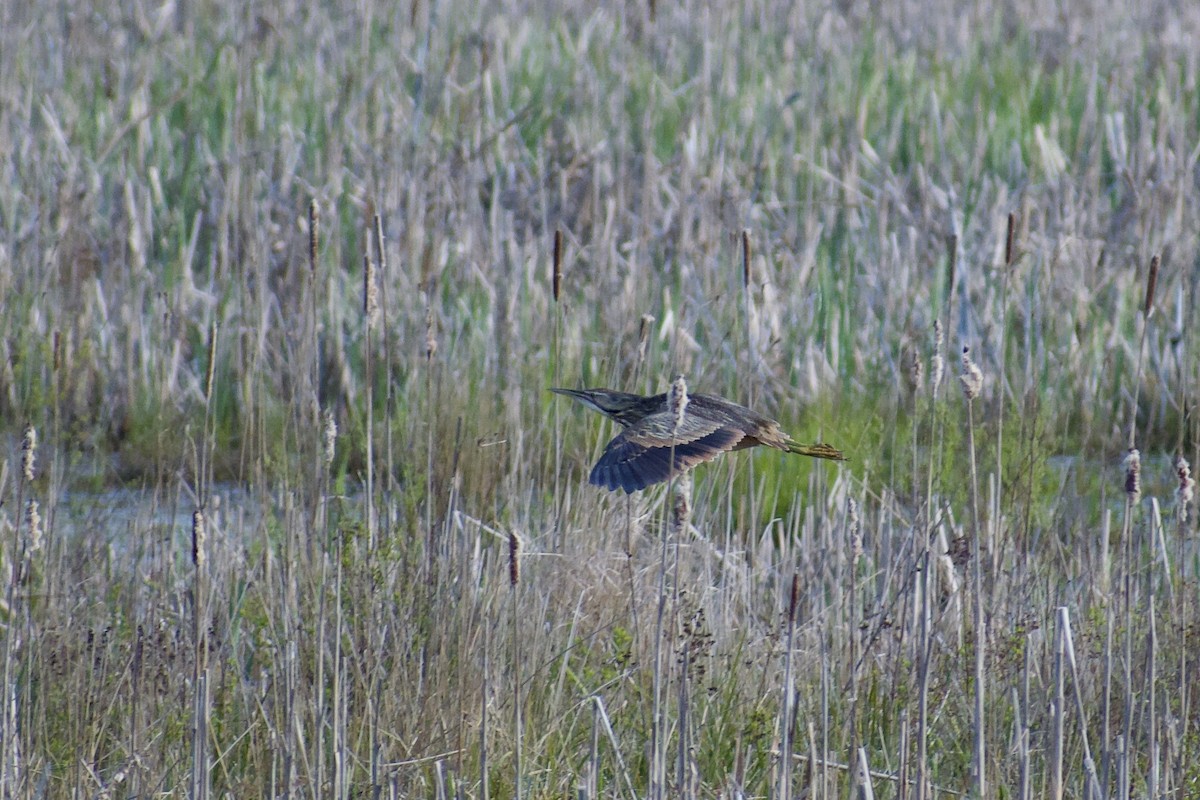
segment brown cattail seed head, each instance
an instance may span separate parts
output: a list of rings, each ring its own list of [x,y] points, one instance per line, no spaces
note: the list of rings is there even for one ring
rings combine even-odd
[[[910,345],[905,347],[902,353],[902,368],[906,385],[910,393],[915,394],[920,390],[923,380],[924,366],[918,349]]]
[[[962,356],[962,364],[963,370],[960,379],[964,396],[968,401],[977,398],[982,388],[983,375],[981,370],[970,357],[969,347],[964,346]]]
[[[206,518],[202,509],[198,508],[193,511],[192,524],[192,554],[194,566],[198,569],[202,567],[205,561],[206,529]]]
[[[1136,448],[1130,448],[1124,460],[1123,465],[1125,473],[1125,491],[1130,500],[1136,503],[1140,496],[1141,489],[1140,482],[1140,454]]]
[[[677,429],[682,424],[688,401],[686,380],[683,375],[678,375],[672,383],[668,396],[668,406],[674,419],[674,424]]]
[[[37,440],[36,430],[31,424],[27,424],[25,428],[22,446],[22,469],[25,480],[30,482],[34,480],[34,472],[36,460]]]
[[[1152,310],[1157,279],[1160,266],[1160,255],[1156,254],[1151,259],[1149,267],[1144,305],[1144,313],[1147,317]]]
[[[319,217],[319,207],[315,198],[310,200],[309,213],[309,251],[310,271],[315,276],[317,261]]]
[[[326,467],[330,466],[334,460],[336,443],[338,432],[338,428],[335,416],[331,409],[325,409],[323,414],[324,426],[324,456]]]
[[[553,251],[552,274],[552,295],[555,302],[559,302],[560,297],[562,274],[563,248],[563,235],[561,229],[556,229],[554,236]]]
[[[788,616],[789,624],[794,623],[797,617],[800,589],[798,572],[793,572],[789,596]]]
[[[1005,244],[1005,265],[1010,267],[1013,263],[1015,254],[1015,239],[1016,217],[1015,213],[1009,212],[1007,219],[1007,228]]]
[[[942,379],[945,367],[943,355],[944,341],[944,335],[940,321],[935,319],[934,326],[934,351],[931,361],[931,390],[936,393]]]
[[[41,549],[43,535],[42,522],[39,511],[39,506],[36,500],[29,500],[27,504],[27,517],[29,525],[30,544],[29,548],[31,552],[35,552]]]
[[[61,330],[55,329],[53,333],[52,365],[55,372],[59,371],[61,367]]]
[[[1186,521],[1188,517],[1188,507],[1192,502],[1194,498],[1196,482],[1191,474],[1189,462],[1180,456],[1175,464],[1179,485],[1176,492],[1176,497],[1180,521]]]
[[[520,543],[519,538],[515,532],[510,532],[509,537],[509,570],[510,586],[514,587],[518,585],[520,578]]]
[[[748,230],[743,230],[741,235],[743,270],[743,286],[748,289],[751,282],[751,251],[750,234]]]

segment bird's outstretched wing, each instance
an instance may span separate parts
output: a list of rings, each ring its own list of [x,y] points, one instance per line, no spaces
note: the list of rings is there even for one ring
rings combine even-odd
[[[681,472],[730,450],[744,438],[744,432],[736,427],[687,413],[676,430],[674,416],[667,411],[650,415],[624,430],[611,441],[590,474],[589,483],[612,490],[620,488],[629,493],[668,479],[672,473],[672,447],[674,471]]]

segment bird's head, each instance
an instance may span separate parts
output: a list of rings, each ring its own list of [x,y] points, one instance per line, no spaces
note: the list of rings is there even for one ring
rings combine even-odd
[[[634,394],[605,389],[583,389],[579,390],[560,388],[551,388],[552,392],[574,398],[590,408],[603,414],[624,426],[637,422],[653,410],[649,406],[655,398],[649,398]],[[663,401],[660,396],[657,401]]]

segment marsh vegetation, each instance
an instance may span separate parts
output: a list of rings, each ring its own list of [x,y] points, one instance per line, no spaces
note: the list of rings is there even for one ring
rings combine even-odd
[[[1189,797],[1200,792],[1196,514],[1188,469],[1200,455],[1197,293],[1200,282],[1200,12],[1183,2],[1136,9],[1092,2],[1059,12],[1037,2],[642,3],[536,2],[97,3],[0,3],[0,574],[4,703],[0,704],[0,795],[15,797],[863,797]],[[851,456],[845,465],[760,449],[725,456],[684,478],[628,497],[586,484],[612,426],[547,392],[551,385],[662,392],[681,373],[689,386],[760,409],[800,442],[829,442]]]

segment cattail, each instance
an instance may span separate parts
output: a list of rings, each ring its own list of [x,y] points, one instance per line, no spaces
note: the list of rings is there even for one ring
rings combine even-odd
[[[1015,213],[1009,212],[1007,219],[1007,229],[1005,243],[1005,266],[1012,266],[1014,259],[1016,217]]]
[[[374,264],[368,254],[364,254],[363,261],[363,312],[368,326],[373,325],[378,314],[378,288]]]
[[[668,396],[668,406],[674,419],[674,425],[676,429],[682,425],[686,408],[688,403],[687,386],[683,374],[676,377],[671,386]]]
[[[689,529],[691,512],[691,491],[692,487],[690,473],[684,473],[678,477],[675,488],[674,501],[672,507],[672,528],[677,535],[684,533]]]
[[[959,236],[955,233],[950,233],[947,238],[947,244],[948,258],[946,283],[948,296],[953,294],[955,287],[957,264],[957,253],[959,246]]]
[[[310,272],[314,277],[316,273],[317,261],[319,217],[319,207],[315,198],[310,200],[309,213],[309,252]]]
[[[56,328],[53,332],[52,363],[53,371],[58,372],[61,367],[61,331]]]
[[[325,409],[323,414],[324,422],[324,453],[325,463],[327,467],[331,465],[334,459],[336,441],[338,433],[338,428],[335,416],[331,409]]]
[[[42,521],[39,511],[39,505],[37,501],[30,499],[27,504],[27,519],[29,524],[30,546],[30,552],[36,552],[41,549],[43,536]]]
[[[931,361],[931,390],[936,392],[942,379],[945,367],[943,355],[944,341],[944,335],[940,321],[935,319],[934,326],[934,351]]]
[[[1196,482],[1191,474],[1189,462],[1180,456],[1175,463],[1175,468],[1179,483],[1176,493],[1176,499],[1179,512],[1180,522],[1186,522],[1188,515],[1188,507],[1194,499]]]
[[[562,277],[563,243],[563,235],[561,229],[556,229],[554,236],[553,249],[552,274],[552,295],[555,303],[559,303]]]
[[[1122,464],[1125,472],[1125,491],[1131,502],[1136,503],[1139,499],[1141,490],[1140,481],[1140,454],[1136,448],[1130,448]]]
[[[26,481],[31,482],[34,480],[34,472],[36,459],[37,441],[37,437],[36,430],[32,424],[27,424],[25,428],[22,449],[22,468],[24,477]]]
[[[850,542],[852,563],[856,564],[862,557],[864,553],[859,514],[857,502],[852,498],[847,499],[847,518],[850,535]]]
[[[1144,305],[1144,313],[1147,317],[1152,310],[1156,285],[1160,264],[1160,255],[1156,254],[1151,259],[1147,281]]]
[[[910,393],[915,394],[920,390],[922,384],[924,367],[918,349],[910,345],[904,348],[902,355],[902,367],[906,384]]]
[[[741,236],[742,251],[743,271],[743,284],[744,288],[749,288],[751,281],[751,251],[750,234],[748,230],[743,230]]]
[[[797,617],[800,591],[799,578],[798,572],[793,572],[789,597],[788,615],[789,625],[794,624]]]
[[[426,312],[426,334],[425,349],[427,361],[431,361],[436,354],[437,348],[436,327],[432,305],[427,305]]]
[[[519,584],[520,576],[520,543],[518,535],[514,532],[510,532],[509,537],[509,570],[510,586],[515,587]]]
[[[206,400],[211,399],[213,390],[216,355],[216,347],[218,328],[217,322],[215,320],[210,323],[209,334],[208,360],[205,377],[205,396]]]
[[[193,513],[192,522],[192,556],[194,566],[198,569],[202,568],[205,560],[206,526],[205,514],[201,508],[196,508]]]
[[[960,376],[964,397],[969,401],[975,399],[981,391],[983,382],[983,375],[981,370],[969,356],[969,347],[963,346],[962,363],[963,371]]]

